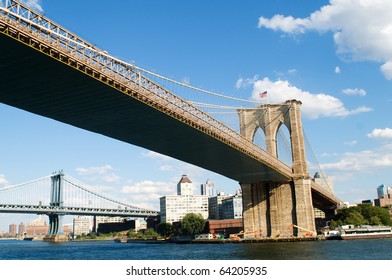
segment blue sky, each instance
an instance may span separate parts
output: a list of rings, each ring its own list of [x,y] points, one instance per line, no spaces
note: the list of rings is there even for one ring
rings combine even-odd
[[[161,1],[157,0],[137,1],[65,1],[24,1],[54,21],[120,59],[179,81],[186,80],[192,85],[244,99],[257,100],[259,91],[268,91],[268,102],[275,103],[295,98],[302,101],[303,125],[313,151],[324,173],[334,180],[335,194],[344,201],[355,202],[376,197],[376,188],[381,184],[392,185],[390,173],[392,165],[392,126],[390,122],[392,99],[392,21],[390,15],[392,4],[391,0],[334,0],[208,1]],[[0,104],[0,127],[2,134],[0,141],[0,187],[17,184],[48,175],[60,169],[97,189],[142,207],[159,209],[159,197],[175,193],[176,185],[182,174],[187,174],[197,187],[209,178],[223,191],[233,194],[239,187],[238,183],[206,170],[149,151]],[[0,215],[0,230],[8,230],[9,220],[19,223],[23,216]],[[310,160],[310,173],[315,172],[314,163]]]

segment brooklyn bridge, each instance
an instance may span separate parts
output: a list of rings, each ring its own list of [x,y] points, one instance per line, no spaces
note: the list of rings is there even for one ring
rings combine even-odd
[[[261,231],[263,236],[302,236],[308,230],[315,230],[314,207],[324,211],[327,217],[333,215],[339,200],[328,187],[322,187],[311,180],[306,159],[306,139],[301,118],[301,101],[289,100],[281,104],[268,104],[235,98],[196,88],[146,70],[135,65],[119,60],[41,14],[14,0],[0,0],[0,102],[36,114],[175,158],[215,172],[238,182],[242,189],[244,210],[243,215],[245,231]],[[156,211],[142,209],[122,203],[103,207],[77,205],[75,197],[68,200],[68,205],[63,204],[63,175],[50,176],[50,201],[45,205],[37,203],[38,197],[33,202],[18,200],[1,201],[0,211],[42,213],[50,215],[52,235],[58,232],[58,215],[88,213],[133,216],[157,215]],[[286,127],[289,133],[288,146],[290,153],[290,162],[281,161],[277,145],[280,127]],[[228,111],[237,116],[237,122],[233,125],[226,124],[224,117]],[[258,145],[255,140],[261,130],[265,146]],[[206,103],[202,96],[210,96],[215,102]],[[92,200],[78,197],[85,202]],[[289,227],[292,223],[298,227]]]

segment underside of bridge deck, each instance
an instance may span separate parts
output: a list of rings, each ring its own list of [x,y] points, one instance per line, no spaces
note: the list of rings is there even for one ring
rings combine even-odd
[[[280,172],[209,135],[188,125],[129,96],[99,81],[16,40],[1,33],[0,38],[0,102],[24,110],[83,129],[148,149],[207,169],[242,183],[249,183],[261,181],[284,181],[291,179]]]

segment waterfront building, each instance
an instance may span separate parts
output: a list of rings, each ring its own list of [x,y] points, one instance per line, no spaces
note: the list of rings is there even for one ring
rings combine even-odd
[[[383,184],[378,187],[377,188],[377,193],[378,199],[376,199],[375,198],[374,203],[376,206],[383,207],[392,206],[392,187],[387,187]]]
[[[71,224],[67,224],[63,225],[63,233],[68,236],[71,236],[73,232],[73,223]]]
[[[121,232],[125,234],[126,233],[130,230],[135,230],[136,226],[136,220],[121,219],[123,220],[119,222],[113,222],[101,223],[99,224],[97,232],[100,233],[104,234],[108,234],[112,232]]]
[[[37,219],[30,221],[28,225],[26,227],[26,236],[30,237],[43,236],[47,234],[49,230],[49,226],[48,226],[47,222],[42,219],[42,215],[39,215]]]
[[[388,207],[392,206],[392,198],[379,198],[381,199],[376,199],[374,200],[374,204],[375,206],[384,207]]]
[[[225,219],[238,219],[242,218],[243,211],[242,196],[240,196],[236,195],[226,199],[222,200],[222,218]]]
[[[87,235],[88,234],[92,231],[92,218],[88,216],[78,216],[73,219],[73,232],[74,236],[82,235],[83,234]]]
[[[141,231],[146,230],[147,228],[147,221],[143,219],[134,219],[135,223],[135,227],[134,230],[138,232]]]
[[[222,234],[226,236],[230,236],[228,235],[233,234],[239,233],[244,230],[243,225],[243,220],[241,219],[227,219],[225,220],[208,220],[206,223],[204,233],[217,234]]]
[[[100,233],[107,234],[111,232],[121,232],[126,233],[130,230],[132,230],[136,232],[142,231],[147,229],[147,221],[143,219],[130,219],[124,218],[119,221],[119,220],[115,222],[112,221],[108,222],[101,222],[98,227],[97,232]]]
[[[157,216],[149,216],[146,220],[147,225],[147,229],[150,229],[151,228],[155,230],[156,231],[158,227],[161,222],[161,218],[158,214]]]
[[[205,220],[208,218],[208,196],[204,195],[194,195],[193,184],[187,176],[188,175],[183,175],[181,179],[177,185],[177,195],[171,195],[165,196],[160,198],[160,210],[161,222],[165,222],[170,223],[181,221],[184,216],[189,213],[201,214]]]
[[[377,188],[377,194],[379,199],[381,198],[385,198],[392,199],[392,187],[388,187],[383,184]]]
[[[337,205],[337,209],[348,208],[357,206],[357,204],[352,204],[349,202],[343,202]]]
[[[99,224],[104,223],[120,223],[124,221],[124,217],[119,217],[101,216],[94,216],[93,221],[93,228],[92,230],[96,233],[99,226]]]
[[[218,195],[219,191],[218,190],[215,186],[213,182],[209,179],[208,179],[205,184],[202,184],[201,187],[201,192],[200,190],[201,195],[205,195],[209,197],[213,197]]]
[[[24,236],[24,235],[26,232],[26,226],[22,223],[24,222],[21,222],[18,227],[18,235],[20,236]]]
[[[17,232],[17,226],[16,224],[13,224],[9,225],[9,232],[10,236],[16,236]]]
[[[218,196],[209,197],[208,200],[208,204],[209,218],[207,219],[211,219],[218,220],[223,219],[222,208],[222,202],[223,200],[231,197],[231,195],[224,195],[226,194],[222,192],[217,195]]]

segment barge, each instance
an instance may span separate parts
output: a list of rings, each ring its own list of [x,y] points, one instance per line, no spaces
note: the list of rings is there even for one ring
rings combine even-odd
[[[388,226],[373,226],[365,225],[357,227],[356,227],[352,225],[348,225],[344,226],[338,227],[339,234],[339,238],[343,240],[362,239],[367,239],[388,238],[392,238],[392,228]]]

